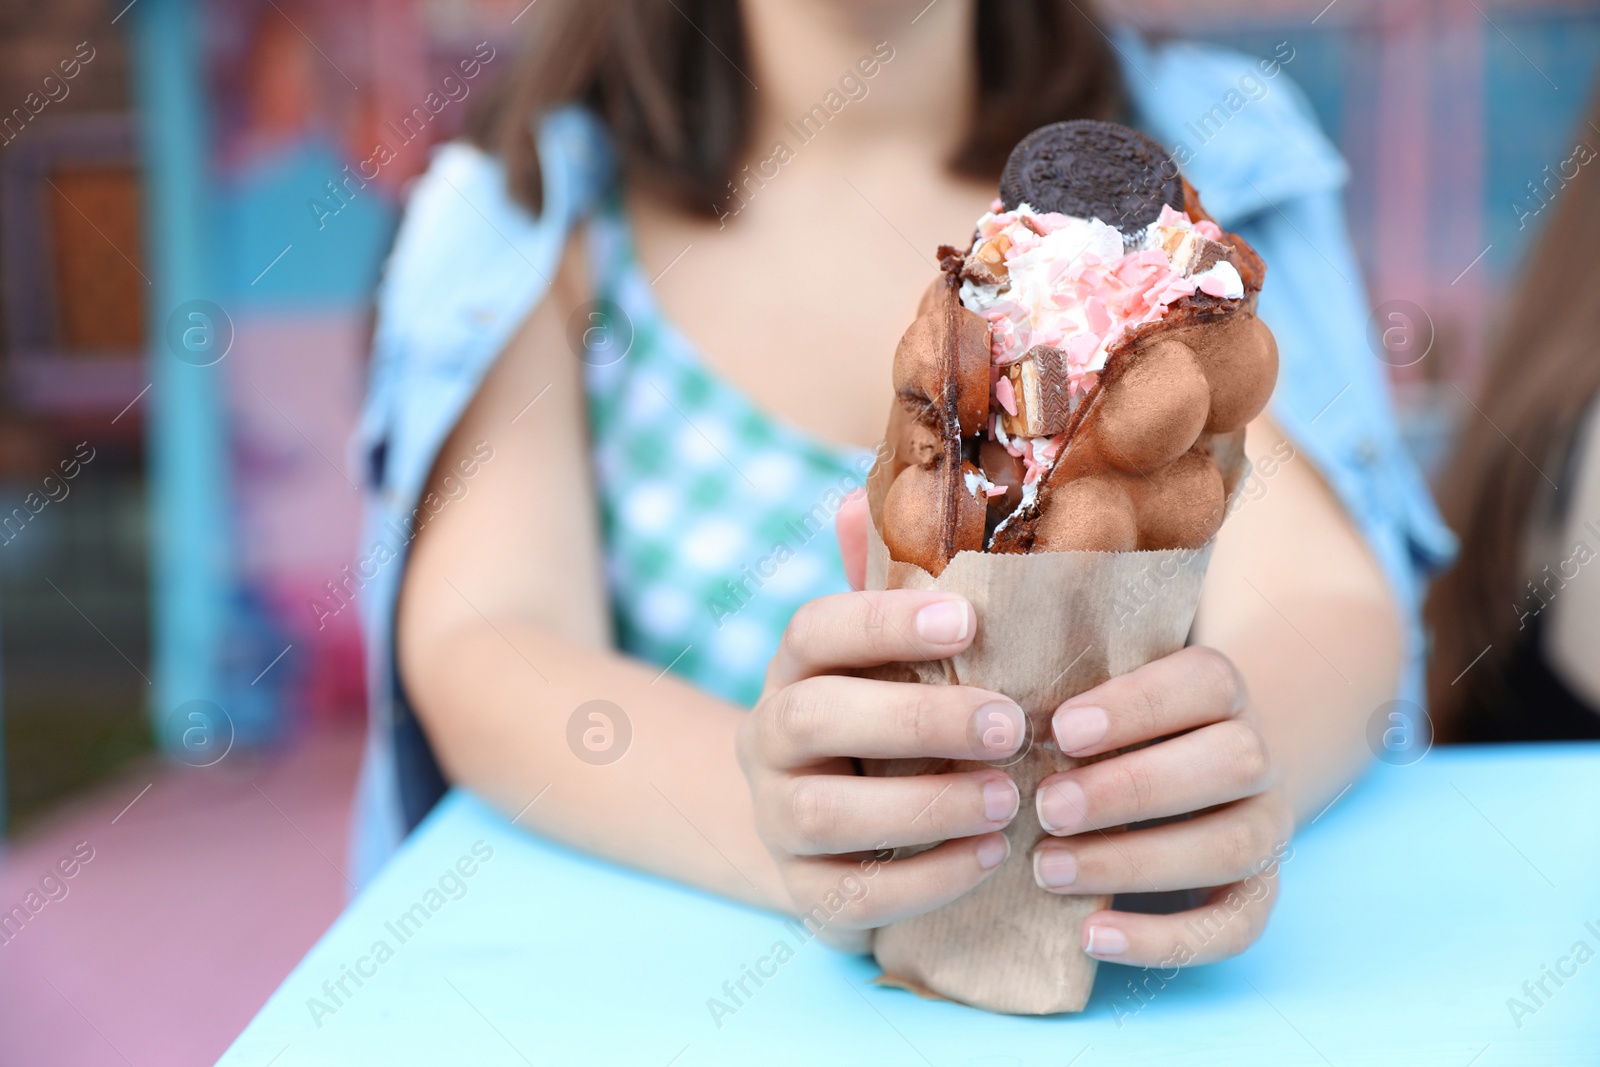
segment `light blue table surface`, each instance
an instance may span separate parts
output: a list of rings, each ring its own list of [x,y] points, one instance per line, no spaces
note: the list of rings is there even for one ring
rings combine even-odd
[[[1378,766],[1296,838],[1272,924],[1243,958],[1184,972],[1140,1001],[1131,992],[1146,972],[1102,965],[1093,998],[1081,1016],[1006,1018],[873,985],[874,964],[802,939],[779,918],[586,857],[534,838],[462,791],[453,792],[295,969],[220,1062],[228,1067],[386,1064],[667,1064],[1074,1065],[1138,1064],[1486,1067],[1600,1065],[1600,744],[1435,750],[1411,767]],[[733,1013],[716,1020],[707,1005],[782,940],[794,951]],[[428,916],[404,932],[395,923],[418,903]],[[372,975],[338,993],[336,981],[358,967]],[[379,941],[393,954],[380,961],[371,954]]]

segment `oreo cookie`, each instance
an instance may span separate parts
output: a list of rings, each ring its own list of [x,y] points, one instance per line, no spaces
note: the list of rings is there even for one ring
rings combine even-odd
[[[1182,180],[1173,161],[1158,144],[1140,132],[1114,123],[1075,119],[1034,129],[1015,146],[1002,173],[999,190],[1004,208],[1010,211],[1025,201],[1038,212],[1057,212],[1081,218],[1097,218],[1126,233],[1137,231],[1156,221],[1164,204],[1182,210],[1184,194]]]

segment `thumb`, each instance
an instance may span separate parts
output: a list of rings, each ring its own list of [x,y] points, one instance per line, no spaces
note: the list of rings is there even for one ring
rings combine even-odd
[[[859,590],[864,587],[865,579],[867,540],[867,526],[869,514],[865,491],[858,489],[844,499],[835,517],[836,533],[847,579],[852,589]]]

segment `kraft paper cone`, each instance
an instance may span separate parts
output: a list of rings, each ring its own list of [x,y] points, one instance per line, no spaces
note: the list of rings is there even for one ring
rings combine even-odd
[[[1211,548],[1166,551],[993,554],[966,551],[957,554],[937,579],[919,567],[891,560],[881,537],[882,503],[892,478],[891,464],[880,459],[867,481],[870,512],[867,589],[934,589],[961,594],[975,607],[976,639],[966,651],[949,660],[888,666],[864,673],[883,679],[978,686],[1016,700],[1028,717],[1030,740],[1019,757],[990,763],[943,760],[861,761],[867,775],[897,776],[1004,766],[1020,788],[1021,809],[1005,832],[1012,848],[1003,866],[968,895],[944,907],[876,932],[875,953],[886,982],[997,1012],[1031,1015],[1082,1011],[1091,991],[1097,963],[1079,948],[1082,920],[1110,903],[1109,896],[1062,896],[1039,889],[1032,875],[1032,853],[1043,834],[1033,801],[1038,783],[1049,775],[1081,764],[1055,747],[1049,718],[1062,701],[1183,647],[1194,617]],[[1227,465],[1242,474],[1242,450]],[[1244,478],[1227,479],[1232,489]]]

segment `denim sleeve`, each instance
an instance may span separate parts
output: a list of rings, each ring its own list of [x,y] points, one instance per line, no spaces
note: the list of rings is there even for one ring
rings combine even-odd
[[[356,600],[364,626],[369,714],[367,744],[352,818],[351,859],[361,881],[377,871],[446,785],[397,678],[393,644],[394,615],[408,551],[424,509],[421,500],[434,459],[496,357],[551,285],[572,228],[604,188],[610,172],[608,149],[596,120],[577,107],[545,114],[536,129],[545,192],[542,210],[535,214],[514,199],[499,161],[461,142],[442,145],[414,185],[380,286],[367,397],[352,449],[366,489],[363,530],[356,571],[365,581]]]
[[[1406,642],[1405,665],[1398,697],[1422,705],[1424,639],[1419,615],[1429,576],[1452,559],[1456,542],[1436,510],[1427,487],[1398,434],[1381,349],[1369,342],[1369,312],[1362,278],[1349,243],[1337,188],[1282,200],[1236,223],[1234,229],[1257,249],[1269,267],[1258,311],[1277,339],[1280,356],[1280,378],[1270,406],[1270,415],[1325,479],[1369,545],[1392,588],[1403,617]]]

